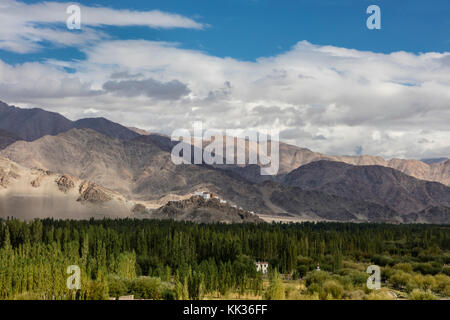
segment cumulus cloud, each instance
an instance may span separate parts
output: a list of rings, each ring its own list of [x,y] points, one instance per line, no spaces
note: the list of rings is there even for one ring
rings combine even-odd
[[[92,89],[90,81],[83,81],[75,75],[65,72],[61,67],[35,62],[12,66],[0,60],[0,98],[8,100],[15,100],[19,97],[22,99],[35,99],[46,98],[59,99],[75,97],[92,97],[103,93],[99,90]]]
[[[108,92],[128,97],[138,96],[142,95],[159,100],[177,100],[191,93],[187,86],[187,85],[177,80],[173,80],[168,82],[163,82],[148,78],[150,79],[136,80],[108,81],[103,85],[103,89]]]
[[[139,78],[143,77],[143,74],[139,73],[135,74],[131,74],[127,71],[117,71],[119,72],[115,72],[111,75],[111,79],[126,79]]]
[[[57,45],[68,46],[78,46],[96,42],[109,36],[95,27],[108,25],[113,26],[143,26],[151,28],[178,28],[201,29],[207,26],[189,18],[176,14],[163,12],[158,10],[148,11],[117,10],[104,7],[98,7],[80,6],[82,28],[80,32],[68,30],[65,25],[69,15],[66,11],[71,3],[51,2],[42,2],[34,4],[28,4],[15,0],[2,0],[0,4],[0,48],[20,53],[32,52],[41,49],[44,41]]]
[[[26,65],[13,67],[3,64],[15,82],[15,89],[8,96],[10,102],[26,104],[37,103],[72,118],[82,117],[84,109],[91,108],[97,110],[97,114],[122,123],[168,134],[174,129],[191,127],[193,121],[204,121],[204,127],[222,129],[279,129],[284,140],[316,151],[333,154],[356,154],[358,145],[364,153],[389,157],[425,158],[449,155],[450,89],[450,53],[430,53],[415,54],[404,52],[385,54],[328,46],[321,46],[302,41],[283,54],[271,57],[262,57],[253,62],[217,57],[199,51],[183,49],[172,43],[136,40],[105,41],[83,48],[87,60],[67,62],[55,61],[32,65],[43,69],[30,74],[19,71]],[[76,98],[64,99],[56,95],[58,85],[66,78],[74,82],[66,89],[65,94]],[[47,88],[37,80],[39,74],[46,76],[49,82],[56,84]],[[21,88],[32,90],[41,94],[35,97],[21,95]],[[7,84],[10,79],[1,72],[0,83]],[[75,69],[75,73],[67,74],[62,67]]]

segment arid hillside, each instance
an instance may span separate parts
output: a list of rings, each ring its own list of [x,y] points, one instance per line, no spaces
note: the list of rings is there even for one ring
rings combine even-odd
[[[73,176],[65,174],[57,174],[46,170],[25,168],[5,158],[0,158],[0,218],[13,217],[28,220],[39,218],[84,219],[109,217],[122,218],[131,216],[135,203],[126,199],[118,193],[103,187],[95,183],[79,179]]]

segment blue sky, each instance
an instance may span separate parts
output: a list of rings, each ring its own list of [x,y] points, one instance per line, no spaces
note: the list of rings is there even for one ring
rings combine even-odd
[[[221,0],[108,0],[80,0],[81,14],[81,30],[70,30],[66,28],[67,8],[71,3],[66,1],[0,0],[0,100],[23,107],[39,107],[60,113],[73,120],[88,117],[105,117],[122,124],[168,134],[178,128],[191,128],[194,121],[202,121],[205,128],[243,130],[278,130],[282,141],[328,154],[368,154],[391,158],[415,158],[450,157],[450,32],[450,0]],[[381,8],[381,30],[369,30],[366,26],[367,8],[374,3]]]
[[[195,0],[191,1],[169,0],[82,0],[77,2],[89,6],[104,6],[116,9],[125,9],[141,11],[158,10],[179,14],[209,25],[204,30],[180,29],[153,29],[145,27],[101,27],[111,36],[118,39],[138,39],[179,42],[183,48],[201,50],[218,57],[231,57],[243,60],[250,60],[279,54],[288,50],[299,41],[304,40],[321,45],[328,45],[387,53],[397,51],[404,51],[417,53],[434,51],[441,52],[450,50],[450,2],[446,0],[425,1],[421,0],[285,0]],[[63,59],[84,58],[78,49],[66,48],[52,48],[31,54],[18,54],[1,50],[0,57],[11,64],[53,58]],[[366,9],[371,4],[380,5],[382,16],[382,30],[367,30],[365,23],[367,18]],[[25,0],[27,4],[42,2],[37,0]]]

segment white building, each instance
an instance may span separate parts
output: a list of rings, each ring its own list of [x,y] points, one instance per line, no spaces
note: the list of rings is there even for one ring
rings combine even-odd
[[[194,196],[199,196],[206,200],[209,199],[218,199],[222,205],[227,203],[227,201],[222,199],[215,194],[210,192],[202,191],[196,191],[195,193],[194,191]]]
[[[204,199],[206,200],[212,198],[214,198],[214,195],[212,193],[200,191],[201,192],[195,192],[194,195],[196,196],[200,196]]]
[[[267,262],[261,262],[259,261],[255,263],[256,265],[256,271],[258,272],[262,272],[262,274],[267,274],[268,270],[269,263]]]

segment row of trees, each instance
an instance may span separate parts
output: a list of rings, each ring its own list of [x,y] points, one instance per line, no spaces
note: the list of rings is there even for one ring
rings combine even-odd
[[[343,259],[373,262],[386,266],[393,266],[406,260],[419,272],[433,274],[441,272],[450,261],[450,228],[445,226],[319,223],[285,224],[222,224],[206,225],[183,222],[126,219],[120,220],[60,221],[48,219],[25,222],[14,219],[0,220],[0,299],[16,298],[24,294],[34,295],[38,298],[53,299],[73,298],[82,299],[100,299],[134,292],[140,298],[200,298],[207,293],[221,295],[231,290],[242,293],[249,291],[261,294],[263,287],[263,278],[255,269],[254,260],[268,260],[271,268],[291,278],[302,278],[319,263],[322,269],[335,273],[341,269]],[[66,282],[67,277],[66,270],[69,265],[77,265],[81,268],[82,288],[75,296],[67,289]]]

